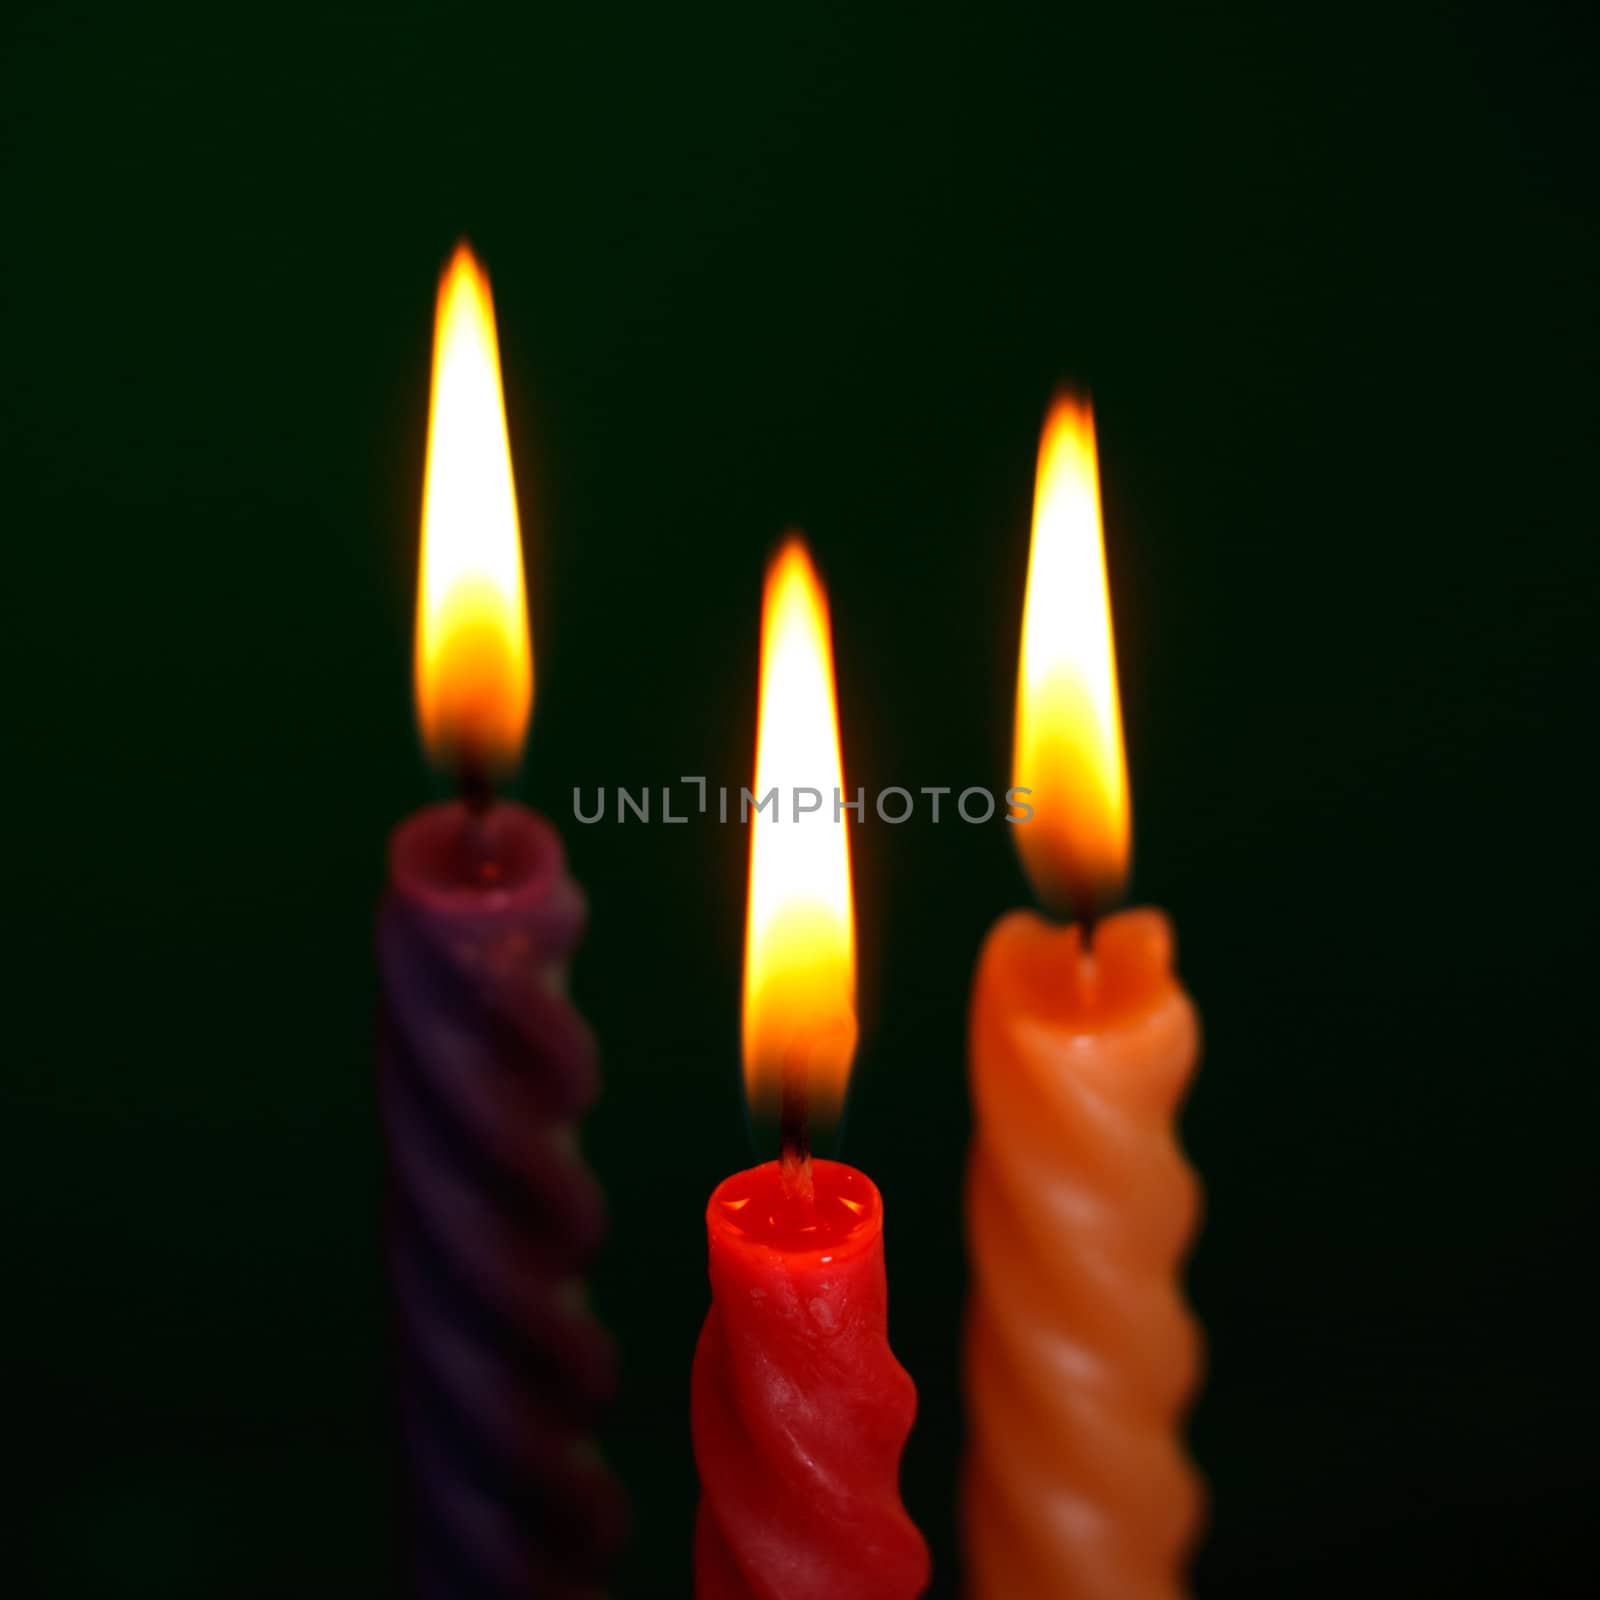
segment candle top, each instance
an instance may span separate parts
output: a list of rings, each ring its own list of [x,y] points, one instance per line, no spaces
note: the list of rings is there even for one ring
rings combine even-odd
[[[709,1201],[707,1219],[711,1237],[763,1246],[785,1255],[817,1256],[828,1259],[855,1254],[881,1236],[883,1203],[877,1187],[865,1174],[841,1162],[813,1159],[814,1198],[807,1202],[788,1193],[776,1160],[733,1175],[719,1185]]]
[[[476,814],[457,801],[426,808],[407,819],[392,834],[390,849],[391,880],[408,894],[442,910],[476,910],[495,909],[538,898],[562,875],[564,863],[560,840],[548,823],[522,806],[498,801]]]
[[[1006,994],[1005,1003],[1019,1015],[1049,1017],[1053,1025],[1091,1033],[1143,1023],[1154,1009],[1177,991],[1172,973],[1173,943],[1171,924],[1162,913],[1148,907],[1119,912],[1096,925],[1086,947],[1082,924],[1055,925],[1032,911],[1017,911],[1001,919],[990,934],[984,962]]]

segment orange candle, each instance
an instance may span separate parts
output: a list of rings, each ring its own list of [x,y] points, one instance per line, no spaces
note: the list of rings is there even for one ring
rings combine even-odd
[[[1175,1140],[1174,1117],[1198,1056],[1198,1019],[1173,974],[1171,928],[1161,912],[1133,909],[1093,922],[1119,899],[1129,863],[1129,808],[1104,561],[1093,419],[1087,403],[1064,397],[1055,404],[1041,440],[1019,678],[1014,777],[1034,813],[1016,826],[1019,849],[1036,891],[1050,909],[1079,917],[1063,926],[1029,911],[1006,915],[991,932],[979,961],[971,1012],[970,1065],[976,1131],[969,1164],[967,1216],[973,1283],[964,1356],[970,1444],[962,1486],[967,1592],[975,1600],[1054,1595],[1080,1600],[1172,1600],[1186,1591],[1186,1561],[1203,1517],[1204,1490],[1178,1434],[1202,1361],[1200,1334],[1179,1290],[1178,1271],[1197,1222],[1200,1189]]]

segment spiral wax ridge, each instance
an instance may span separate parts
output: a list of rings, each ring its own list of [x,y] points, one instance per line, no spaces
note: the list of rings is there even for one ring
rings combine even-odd
[[[977,1600],[1005,1600],[1069,1585],[1073,1600],[1175,1600],[1186,1592],[1184,1568],[1204,1515],[1205,1488],[1182,1447],[1179,1428],[1203,1362],[1200,1331],[1181,1295],[1178,1272],[1198,1220],[1200,1189],[1175,1140],[1174,1113],[1193,1071],[1199,1040],[1192,1007],[1174,983],[1131,1027],[1122,1049],[1078,1050],[1052,1030],[1052,1020],[1012,1005],[980,974],[972,1036],[976,1128],[969,1168],[967,1203],[973,1277],[966,1346],[970,1434],[963,1492],[968,1592]]]
[[[384,1007],[380,1090],[388,1166],[389,1252],[418,1594],[429,1600],[595,1595],[625,1530],[623,1497],[591,1442],[596,1419],[615,1387],[611,1342],[588,1312],[580,1274],[604,1233],[602,1194],[576,1149],[575,1121],[599,1090],[595,1042],[563,991],[565,966],[585,921],[582,895],[560,871],[535,900],[477,914],[392,887],[378,923]]]
[[[835,1253],[824,1250],[798,1260],[780,1249],[754,1247],[721,1231],[712,1214],[710,1264],[713,1299],[695,1354],[692,1376],[693,1443],[702,1491],[695,1532],[696,1600],[911,1600],[924,1591],[930,1574],[927,1547],[899,1498],[898,1464],[917,1409],[914,1385],[889,1348],[882,1231]]]

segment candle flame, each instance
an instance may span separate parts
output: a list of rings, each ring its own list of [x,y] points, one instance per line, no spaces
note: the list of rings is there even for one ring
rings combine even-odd
[[[791,534],[768,568],[765,587],[754,800],[757,806],[776,788],[776,808],[753,809],[743,999],[743,1056],[747,1092],[758,1115],[776,1109],[787,1075],[805,1087],[809,1107],[826,1118],[842,1108],[857,1037],[854,934],[846,813],[835,810],[835,795],[844,796],[827,598],[802,539]],[[821,805],[812,810],[812,797],[805,789],[820,793]]]
[[[1041,436],[1017,691],[1013,783],[1032,790],[1033,818],[1014,829],[1023,863],[1040,899],[1055,909],[1092,917],[1119,900],[1127,877],[1131,848],[1131,820],[1104,549],[1094,419],[1088,400],[1064,394],[1053,405]]]
[[[493,303],[488,278],[466,243],[460,244],[440,279],[437,300],[414,656],[416,700],[424,743],[435,762],[478,775],[513,765],[519,756],[533,704],[533,670],[517,507],[505,414]]]

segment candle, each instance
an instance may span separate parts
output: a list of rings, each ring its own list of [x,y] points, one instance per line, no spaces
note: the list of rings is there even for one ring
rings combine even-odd
[[[396,1322],[417,1593],[434,1600],[470,1595],[561,1596],[592,1593],[622,1535],[621,1495],[589,1442],[596,1416],[614,1387],[611,1345],[584,1307],[580,1272],[603,1234],[603,1197],[577,1152],[573,1127],[599,1090],[594,1038],[565,996],[565,970],[586,921],[585,898],[566,873],[560,841],[543,818],[491,796],[490,776],[516,761],[532,706],[533,674],[516,506],[488,281],[463,245],[441,279],[437,309],[416,636],[416,687],[420,724],[431,755],[459,773],[464,799],[426,809],[395,829],[377,938],[384,1000],[380,1088],[389,1181],[388,1252]]]
[[[1093,923],[1118,900],[1129,862],[1129,807],[1103,550],[1093,419],[1087,403],[1064,397],[1054,407],[1041,440],[1018,691],[1014,778],[1034,812],[1016,827],[1019,850],[1038,895],[1053,909],[1076,912],[1079,922],[1060,927],[1029,911],[1006,915],[991,932],[979,961],[971,1009],[970,1062],[975,1128],[966,1196],[972,1285],[964,1359],[970,1432],[962,1502],[968,1593],[978,1600],[1057,1594],[1079,1600],[1171,1600],[1185,1592],[1185,1564],[1203,1516],[1203,1489],[1177,1434],[1201,1364],[1200,1336],[1176,1280],[1199,1214],[1199,1188],[1177,1145],[1173,1119],[1198,1055],[1198,1019],[1173,975],[1170,924],[1156,910],[1128,910]]]
[[[747,1091],[758,1124],[777,1118],[780,1158],[729,1178],[713,1192],[707,1214],[712,1302],[694,1358],[691,1401],[693,1444],[702,1490],[693,1554],[697,1600],[912,1600],[929,1581],[927,1547],[899,1501],[898,1462],[915,1415],[915,1387],[888,1347],[882,1197],[864,1173],[809,1155],[810,1117],[838,1114],[855,1049],[854,944],[847,838],[838,800],[843,788],[826,599],[802,542],[791,537],[769,568],[765,593],[755,799],[776,793],[776,809],[753,816],[744,985],[743,1046]]]

